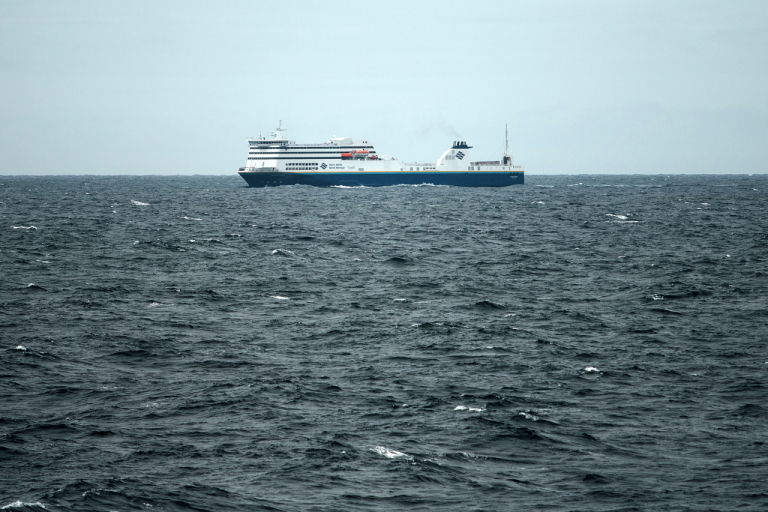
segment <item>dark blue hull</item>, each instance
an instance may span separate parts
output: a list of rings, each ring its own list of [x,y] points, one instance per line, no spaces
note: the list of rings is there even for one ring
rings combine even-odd
[[[285,185],[308,185],[321,187],[342,186],[362,186],[373,187],[382,186],[431,184],[436,185],[448,185],[470,187],[501,187],[513,185],[522,185],[524,181],[524,173],[516,171],[494,172],[480,172],[476,171],[462,172],[393,172],[323,173],[317,172],[304,173],[286,172],[243,172],[239,173],[251,187],[267,187]]]

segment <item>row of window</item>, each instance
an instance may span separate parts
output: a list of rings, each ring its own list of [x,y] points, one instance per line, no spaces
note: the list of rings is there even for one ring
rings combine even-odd
[[[316,166],[319,164],[317,163],[308,163],[304,162],[302,163],[287,163],[286,166]]]
[[[306,147],[298,146],[290,146],[289,149],[290,150],[306,149],[311,150],[317,149],[321,150],[330,149],[373,149],[373,146],[316,146],[314,147],[310,146]],[[255,144],[251,144],[251,147],[255,146]]]
[[[248,154],[280,154],[278,155],[295,154],[305,155],[317,154],[319,153],[324,155],[327,154],[336,154],[343,153],[349,151],[315,151],[297,152],[293,152],[287,153],[284,151],[261,151],[257,150],[255,151],[251,150]],[[368,153],[371,154],[376,154],[375,150]]]
[[[416,167],[414,170],[414,167],[410,167],[409,171],[417,170],[415,171],[424,170],[433,170],[436,168],[434,167],[429,166],[425,166],[423,167]]]
[[[263,157],[259,157],[249,156],[247,160],[291,160],[310,159],[314,159],[318,156],[305,157],[287,156],[281,157],[277,156]],[[323,156],[323,160],[330,160],[341,159],[340,155],[337,157],[331,156]]]

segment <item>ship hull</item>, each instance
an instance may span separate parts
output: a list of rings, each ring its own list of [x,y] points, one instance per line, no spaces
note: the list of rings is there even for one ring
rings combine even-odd
[[[502,187],[514,185],[522,185],[524,181],[524,173],[515,171],[495,172],[470,171],[466,172],[430,172],[426,171],[414,172],[368,172],[334,173],[310,172],[306,173],[290,172],[243,172],[239,173],[250,187],[268,187],[286,185],[307,185],[321,187],[346,186],[352,187],[363,186],[370,187],[404,185],[419,185],[423,184],[438,185],[447,185],[467,187]]]

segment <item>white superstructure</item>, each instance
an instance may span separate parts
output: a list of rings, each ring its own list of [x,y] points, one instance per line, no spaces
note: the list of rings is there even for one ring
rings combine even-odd
[[[241,172],[306,172],[316,171],[321,172],[339,170],[351,170],[360,172],[371,171],[383,172],[404,170],[404,164],[387,156],[378,157],[373,145],[366,140],[355,141],[351,138],[335,137],[325,143],[315,144],[299,144],[281,136],[285,130],[280,122],[278,127],[272,134],[272,138],[249,139],[249,152],[246,167],[241,169]]]

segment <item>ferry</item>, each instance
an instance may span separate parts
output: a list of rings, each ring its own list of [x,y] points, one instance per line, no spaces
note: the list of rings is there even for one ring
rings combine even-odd
[[[366,187],[401,185],[449,185],[469,187],[499,187],[524,184],[524,168],[513,164],[505,128],[505,151],[500,160],[471,161],[471,147],[464,141],[454,141],[451,147],[445,151],[435,163],[405,163],[386,155],[379,155],[369,141],[336,136],[323,144],[299,144],[282,136],[286,129],[280,123],[269,139],[261,137],[248,140],[249,150],[246,166],[239,169],[238,173],[252,187],[291,185]]]

